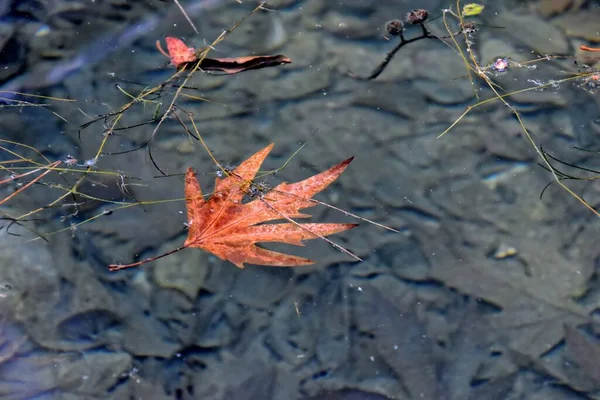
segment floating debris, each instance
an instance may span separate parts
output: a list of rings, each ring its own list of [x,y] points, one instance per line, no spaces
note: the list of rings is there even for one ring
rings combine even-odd
[[[505,259],[510,257],[514,257],[517,253],[517,249],[511,246],[501,243],[495,250],[492,255],[494,259],[500,260]]]
[[[509,68],[509,63],[507,59],[505,58],[497,58],[490,68],[494,70],[494,71],[502,73],[503,72],[507,71]]]

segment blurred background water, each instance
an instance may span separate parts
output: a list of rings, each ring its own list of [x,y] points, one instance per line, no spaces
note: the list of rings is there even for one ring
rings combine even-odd
[[[12,168],[18,155],[34,160],[68,160],[93,169],[74,193],[55,203],[83,175],[74,171],[55,172],[4,204],[0,242],[0,398],[5,399],[464,399],[600,399],[599,294],[596,216],[554,183],[539,197],[552,178],[525,134],[524,126],[541,149],[572,165],[599,170],[598,101],[594,79],[568,77],[593,71],[594,60],[577,48],[600,43],[600,10],[596,1],[482,1],[484,12],[472,19],[480,28],[467,39],[481,68],[506,57],[508,71],[485,70],[489,79],[503,93],[534,87],[506,98],[512,109],[498,100],[475,106],[447,135],[437,138],[471,106],[495,95],[481,77],[468,78],[464,61],[451,40],[421,40],[403,47],[377,80],[352,79],[348,72],[368,76],[398,42],[386,32],[386,23],[420,7],[430,11],[428,26],[435,35],[447,35],[441,10],[457,7],[455,2],[394,0],[274,0],[216,45],[210,57],[284,54],[293,64],[230,75],[199,73],[188,83],[195,98],[179,98],[179,108],[192,114],[202,136],[221,164],[236,165],[271,142],[276,144],[263,169],[278,169],[303,144],[307,144],[268,183],[299,181],[354,155],[350,168],[318,199],[400,230],[397,234],[366,224],[333,238],[365,260],[358,264],[320,240],[288,251],[317,260],[314,266],[290,268],[248,266],[242,270],[198,249],[187,250],[142,267],[116,273],[107,271],[107,264],[132,262],[176,248],[186,239],[184,200],[118,208],[123,202],[182,199],[183,175],[189,165],[196,169],[205,194],[211,191],[217,169],[205,150],[188,136],[176,119],[166,119],[148,148],[144,147],[157,123],[146,123],[167,107],[175,88],[166,85],[161,98],[128,109],[100,157],[95,157],[109,127],[105,118],[86,126],[95,117],[115,112],[140,91],[166,81],[175,71],[154,44],[166,35],[183,38],[188,45],[203,48],[255,8],[258,2],[227,0],[180,1],[198,30],[196,34],[173,1],[0,0],[0,162]],[[594,207],[598,205],[600,187],[594,181],[568,182]],[[324,207],[313,211],[314,221],[357,222]],[[3,198],[20,189],[27,180],[2,182]],[[571,176],[596,175],[552,161]],[[406,38],[420,35],[420,27],[406,27]],[[38,208],[38,212],[16,224],[13,219]],[[63,229],[46,240],[29,240]],[[456,38],[467,57],[463,35]],[[26,97],[15,92],[41,95],[47,98]]]

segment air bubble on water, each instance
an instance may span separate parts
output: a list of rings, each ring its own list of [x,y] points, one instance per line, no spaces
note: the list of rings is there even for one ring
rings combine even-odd
[[[560,82],[555,80],[549,80],[548,83],[551,87],[555,88],[559,88],[560,86]]]
[[[526,81],[537,87],[535,90],[541,91],[544,90],[544,85],[545,87],[546,83],[540,80],[534,79],[529,79]]]

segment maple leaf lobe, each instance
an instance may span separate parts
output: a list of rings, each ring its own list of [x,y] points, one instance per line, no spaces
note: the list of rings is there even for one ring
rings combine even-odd
[[[156,45],[159,51],[170,59],[172,65],[178,68],[183,65],[190,62],[196,61],[197,59],[194,47],[188,47],[183,40],[175,37],[167,36],[166,35],[165,39],[167,46],[167,52],[164,51],[159,41],[156,42]]]

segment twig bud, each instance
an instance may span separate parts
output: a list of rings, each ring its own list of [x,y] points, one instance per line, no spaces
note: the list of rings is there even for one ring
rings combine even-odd
[[[406,16],[406,21],[407,23],[412,25],[416,24],[420,24],[426,21],[428,17],[428,11],[424,9],[417,9],[410,11]]]
[[[386,24],[386,29],[388,33],[392,36],[397,36],[401,34],[403,30],[404,26],[403,22],[399,20],[395,19],[390,21]]]

